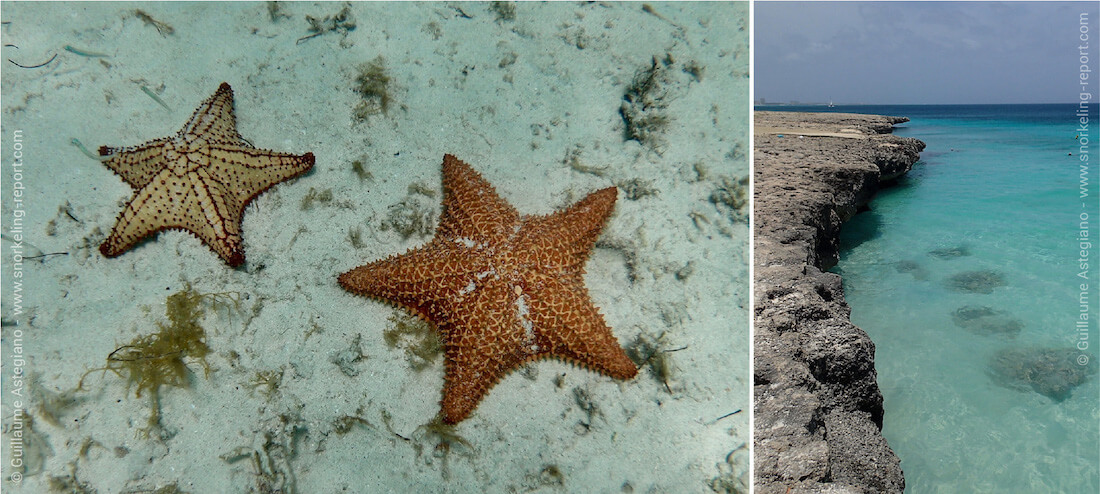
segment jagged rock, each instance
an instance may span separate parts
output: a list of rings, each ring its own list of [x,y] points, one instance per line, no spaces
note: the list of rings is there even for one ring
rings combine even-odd
[[[837,263],[840,225],[866,206],[880,185],[891,182],[910,170],[925,145],[918,140],[885,135],[906,118],[830,113],[756,112],[754,215],[755,279],[754,336],[754,487],[756,493],[901,493],[905,487],[899,460],[881,434],[883,409],[874,366],[874,345],[863,330],[851,324],[839,276],[824,271]]]

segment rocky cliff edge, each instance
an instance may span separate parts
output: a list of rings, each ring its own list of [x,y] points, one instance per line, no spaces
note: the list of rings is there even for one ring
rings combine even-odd
[[[867,204],[878,189],[909,171],[925,145],[919,140],[890,135],[895,124],[909,121],[903,117],[829,113],[756,112],[754,139],[754,297],[754,428],[755,492],[765,494],[902,492],[905,484],[899,460],[881,433],[883,408],[874,365],[874,345],[864,331],[851,323],[839,276],[825,271],[837,263],[840,225]]]

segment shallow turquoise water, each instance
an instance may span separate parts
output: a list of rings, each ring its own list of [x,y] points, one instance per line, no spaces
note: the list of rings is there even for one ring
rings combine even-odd
[[[1073,105],[1020,105],[1012,106],[946,106],[838,108],[834,110],[909,116],[912,120],[895,131],[898,135],[919,138],[928,145],[919,164],[894,188],[883,191],[871,204],[872,211],[858,215],[842,230],[842,260],[835,270],[842,275],[853,322],[866,330],[877,345],[876,365],[885,403],[884,434],[901,458],[909,492],[1100,492],[1100,386],[1095,371],[1065,395],[1039,393],[1027,382],[1014,381],[994,367],[995,355],[1004,349],[1073,348],[1080,335],[1074,325],[1080,311],[1080,282],[1088,282],[1088,350],[1074,351],[1062,366],[1033,366],[1014,355],[1002,363],[1037,380],[1057,377],[1059,372],[1094,371],[1099,344],[1096,323],[1100,248],[1092,247],[1089,280],[1078,278],[1079,214],[1089,213],[1091,238],[1097,235],[1096,165],[1092,166],[1089,198],[1084,204],[1079,196],[1078,143]],[[952,288],[951,276],[972,271],[983,271],[1002,282],[975,292]],[[997,314],[988,326],[963,328],[952,314],[966,306]],[[1088,366],[1073,368],[1078,354],[1093,359]],[[1100,159],[1094,145],[1092,159]]]

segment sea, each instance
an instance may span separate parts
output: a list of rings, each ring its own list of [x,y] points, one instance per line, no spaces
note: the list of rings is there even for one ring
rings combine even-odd
[[[1096,104],[1087,105],[1089,124],[1082,127],[1080,104],[1048,105],[973,105],[762,107],[767,110],[826,111],[904,116],[911,120],[895,128],[895,135],[920,139],[928,145],[910,173],[878,193],[868,207],[842,227],[840,263],[832,270],[841,275],[853,322],[867,332],[876,345],[876,368],[884,402],[884,435],[901,460],[909,493],[992,492],[1100,493],[1100,379],[1096,376],[1100,335],[1097,329],[1100,283],[1098,172],[1100,132]]]

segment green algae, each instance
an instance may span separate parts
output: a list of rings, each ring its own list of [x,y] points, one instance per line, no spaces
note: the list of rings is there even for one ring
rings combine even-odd
[[[387,72],[383,57],[379,56],[373,60],[359,66],[354,83],[353,89],[362,99],[354,110],[354,116],[356,120],[361,122],[374,115],[387,113],[392,99],[389,90],[391,79]]]
[[[109,371],[126,380],[127,393],[132,388],[136,398],[147,396],[150,401],[151,413],[143,433],[147,437],[149,433],[160,428],[160,394],[163,387],[189,388],[192,371],[188,362],[198,363],[202,368],[204,377],[208,377],[211,370],[207,358],[211,351],[206,342],[206,331],[199,323],[206,313],[207,308],[228,308],[239,309],[239,294],[233,292],[199,293],[187,285],[184,289],[167,297],[165,312],[168,323],[156,321],[156,332],[139,336],[127,344],[117,348],[108,355],[106,366],[90,370],[81,378],[78,389],[83,389],[84,381],[88,374],[97,371]]]
[[[431,324],[416,317],[403,313],[395,312],[389,319],[395,326],[383,331],[383,339],[389,348],[404,348],[409,367],[418,372],[430,367],[443,353],[442,344],[437,331]]]

